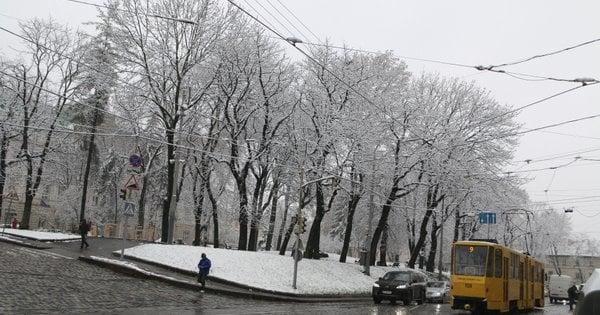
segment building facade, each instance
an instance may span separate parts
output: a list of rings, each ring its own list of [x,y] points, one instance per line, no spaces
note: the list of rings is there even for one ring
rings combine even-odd
[[[573,277],[577,283],[584,283],[596,268],[600,268],[600,257],[595,256],[575,255],[547,255],[546,271],[548,275],[557,274],[559,269],[561,275],[567,275]]]

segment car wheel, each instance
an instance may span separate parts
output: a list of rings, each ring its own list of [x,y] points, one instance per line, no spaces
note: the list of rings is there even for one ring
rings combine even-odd
[[[381,303],[381,299],[379,298],[375,298],[374,296],[373,300],[375,304],[380,304]]]
[[[404,299],[403,300],[403,304],[406,306],[410,305],[412,301],[411,298],[406,298]]]

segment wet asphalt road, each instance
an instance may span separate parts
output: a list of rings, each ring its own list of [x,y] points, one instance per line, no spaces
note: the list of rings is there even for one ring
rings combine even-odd
[[[160,282],[129,277],[92,265],[87,264],[67,256],[40,250],[34,250],[0,242],[0,314],[51,314],[62,313],[141,314],[381,314],[469,314],[464,312],[452,311],[448,304],[431,304],[403,306],[401,303],[394,305],[384,302],[377,306],[371,301],[346,302],[342,303],[294,303],[272,302],[248,299],[204,293],[170,286]],[[550,305],[542,310],[533,311],[527,314],[568,314],[568,305]]]

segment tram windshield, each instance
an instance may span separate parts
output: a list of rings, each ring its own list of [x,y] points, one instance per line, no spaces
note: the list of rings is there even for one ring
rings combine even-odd
[[[479,276],[484,276],[486,267],[486,259],[488,251],[488,246],[464,245],[456,245],[454,255],[455,262],[454,265],[454,275]]]

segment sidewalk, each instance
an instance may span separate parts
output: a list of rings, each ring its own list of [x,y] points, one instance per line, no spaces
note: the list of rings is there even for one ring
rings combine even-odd
[[[183,288],[200,290],[200,286],[196,280],[196,276],[188,272],[179,271],[152,263],[127,259],[121,261],[113,253],[121,249],[123,243],[123,239],[105,238],[88,238],[89,248],[80,250],[80,242],[76,241],[45,243],[11,237],[14,244],[28,247],[35,246],[34,248],[40,249],[102,267],[110,269],[117,272],[144,279],[150,279],[159,281]],[[291,302],[336,302],[369,300],[371,296],[323,296],[283,294],[263,291],[237,284],[230,284],[216,279],[212,282],[210,278],[204,291],[212,293],[264,300],[269,300]],[[124,242],[127,248],[144,243],[136,241],[128,240]]]

